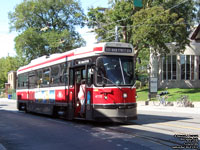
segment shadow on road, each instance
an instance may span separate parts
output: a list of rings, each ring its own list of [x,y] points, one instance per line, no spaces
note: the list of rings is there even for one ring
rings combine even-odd
[[[177,139],[172,135],[176,133],[158,132],[162,129],[155,129],[150,131],[149,128],[140,128],[140,125],[150,124],[157,123],[162,123],[170,121],[178,121],[192,119],[188,117],[176,117],[168,116],[150,115],[138,114],[138,120],[122,123],[103,123],[79,120],[69,121],[62,119],[53,119],[51,117],[44,115],[37,115],[34,113],[31,114],[18,111],[13,112],[4,110],[0,110],[0,140],[5,147],[10,150],[16,150],[27,149],[38,150],[49,149],[47,150],[65,149],[70,146],[72,150],[76,150],[80,149],[85,150],[94,150],[92,149],[100,150],[105,149],[106,145],[110,146],[111,150],[116,150],[123,149],[120,147],[112,147],[112,143],[124,145],[124,148],[133,149],[140,149],[149,150],[157,148],[159,146],[160,149],[169,149],[173,146],[183,144]]]

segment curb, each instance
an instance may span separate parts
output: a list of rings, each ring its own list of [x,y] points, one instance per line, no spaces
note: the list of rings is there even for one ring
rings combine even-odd
[[[0,150],[7,150],[1,143],[0,145]]]
[[[138,110],[142,110],[143,112],[143,110],[156,111],[161,112],[159,111],[167,112],[180,113],[195,114],[200,114],[200,109],[199,104],[200,104],[198,101],[198,105],[197,105],[193,107],[179,107],[175,105],[176,106],[156,106],[151,103],[148,104],[150,105],[145,105],[145,102],[138,102]]]
[[[195,106],[193,107],[188,107],[180,106],[180,107],[176,105],[176,102],[173,102],[173,106],[170,107],[174,107],[175,109],[175,107],[180,108],[199,108],[200,110],[200,102],[193,102],[191,103]],[[145,105],[145,102],[147,101],[137,101],[138,106],[155,106],[152,101],[151,102],[150,100],[148,105]],[[170,106],[165,106],[168,107]]]

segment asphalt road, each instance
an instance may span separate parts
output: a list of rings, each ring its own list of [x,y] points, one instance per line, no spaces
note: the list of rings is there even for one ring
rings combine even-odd
[[[136,150],[140,149],[147,150],[168,150],[182,146],[185,142],[184,149],[191,144],[199,146],[200,130],[200,118],[199,114],[165,112],[160,109],[155,111],[138,107],[138,120],[129,122],[125,124],[111,124],[77,121],[69,121],[61,119],[56,119],[46,116],[31,114],[27,114],[16,110],[16,102],[12,100],[0,100],[0,150],[4,148],[8,150],[60,150],[112,150]]]

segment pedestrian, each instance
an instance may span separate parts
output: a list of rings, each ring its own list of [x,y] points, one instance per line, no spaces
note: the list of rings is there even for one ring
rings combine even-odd
[[[78,97],[80,101],[81,105],[81,109],[80,114],[82,118],[85,110],[85,82],[84,78],[81,82],[81,84],[79,90]]]

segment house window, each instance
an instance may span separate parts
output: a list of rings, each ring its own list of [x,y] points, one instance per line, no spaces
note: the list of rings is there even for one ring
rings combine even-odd
[[[194,55],[181,55],[181,80],[194,80]]]
[[[163,79],[164,80],[175,80],[176,78],[176,65],[177,59],[176,55],[167,55],[169,56],[162,57],[163,71],[163,75],[162,73]]]
[[[176,70],[177,66],[176,68],[177,56],[176,55],[172,55],[172,79],[175,80],[176,80],[176,74],[177,68]]]
[[[181,69],[181,80],[185,80],[186,75],[185,72],[186,69],[185,64],[186,64],[185,59],[185,55],[181,55],[180,57]]]
[[[162,57],[162,60],[163,64],[162,62],[163,66],[163,80],[166,80],[167,78],[166,76],[167,72],[166,74],[167,69],[166,64],[166,57]]]
[[[167,56],[167,66],[168,64],[167,69],[168,80],[171,80],[172,78],[172,74],[171,76],[172,70],[172,58],[171,60],[172,57],[171,56]]]
[[[193,54],[191,57],[191,68],[190,66],[191,70],[191,80],[194,80],[194,63],[195,59],[193,58],[195,58]]]
[[[199,57],[198,63],[199,65],[199,81],[200,79],[200,55]]]

